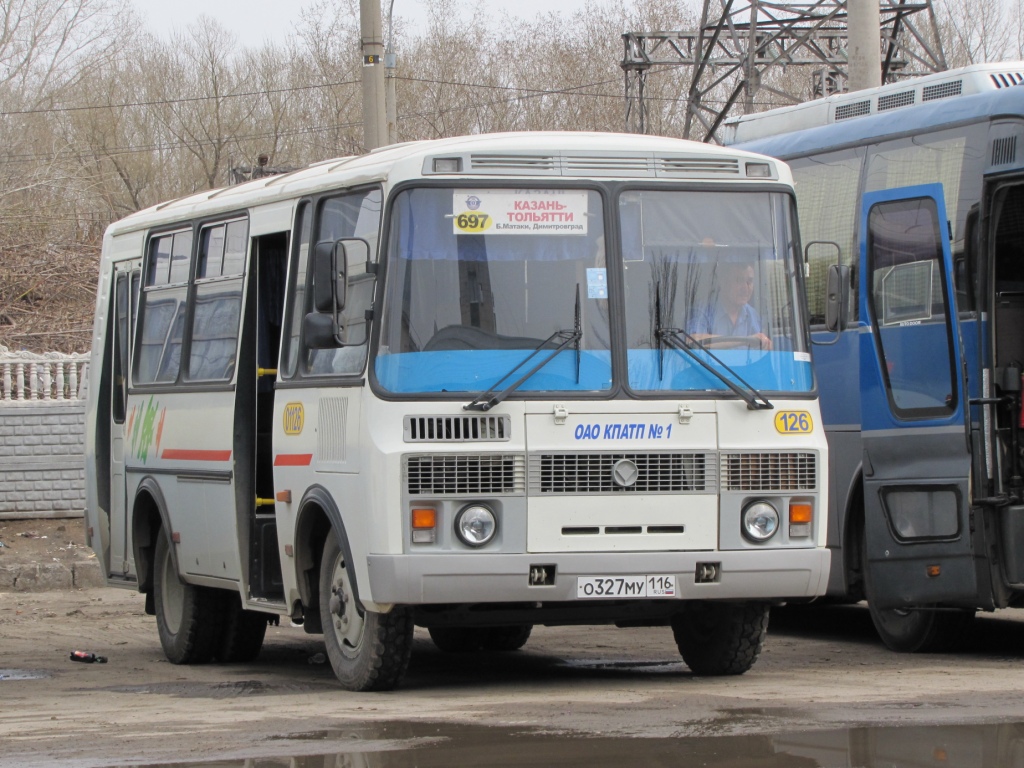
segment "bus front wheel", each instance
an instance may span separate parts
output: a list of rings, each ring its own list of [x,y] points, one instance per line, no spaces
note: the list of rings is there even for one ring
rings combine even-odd
[[[355,692],[391,690],[399,684],[407,668],[411,654],[413,630],[412,611],[407,607],[397,606],[387,613],[378,613],[362,609],[354,590],[344,553],[333,531],[325,541],[320,574],[320,607],[326,651],[336,676],[343,687]]]
[[[218,591],[185,583],[179,579],[166,534],[160,532],[155,550],[153,582],[154,602],[159,637],[167,659],[174,664],[205,663],[213,657],[221,636],[222,600]]]
[[[766,635],[769,615],[769,605],[761,603],[733,603],[695,602],[672,618],[671,625],[676,643],[683,660],[694,674],[710,676],[740,675],[751,669],[760,652]]]

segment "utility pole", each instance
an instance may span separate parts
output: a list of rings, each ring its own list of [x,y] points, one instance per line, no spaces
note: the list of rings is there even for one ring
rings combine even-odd
[[[388,141],[385,109],[384,48],[382,36],[382,22],[380,0],[360,0],[361,40],[363,96],[364,146],[366,152],[385,145]]]
[[[397,143],[397,115],[395,74],[396,64],[396,55],[393,49],[393,12],[394,0],[390,0],[388,16],[388,39],[385,53],[386,107],[387,137],[389,144]]]
[[[879,30],[880,26],[880,11],[879,0],[848,0],[847,7],[848,47],[848,90],[853,91],[882,86],[881,53]]]

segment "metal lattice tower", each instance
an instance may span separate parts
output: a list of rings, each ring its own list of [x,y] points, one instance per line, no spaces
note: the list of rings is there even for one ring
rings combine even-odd
[[[621,66],[625,73],[626,131],[646,133],[650,126],[645,82],[652,70],[683,66],[691,68],[688,91],[677,96],[686,102],[684,136],[689,139],[697,122],[704,130],[703,141],[717,141],[717,128],[737,105],[742,105],[745,114],[757,110],[756,95],[766,91],[780,106],[847,90],[847,0],[818,0],[814,2],[771,2],[767,0],[704,0],[699,28],[693,31],[629,32],[623,34],[625,53]],[[903,78],[946,70],[931,0],[880,0],[880,49],[883,84]]]

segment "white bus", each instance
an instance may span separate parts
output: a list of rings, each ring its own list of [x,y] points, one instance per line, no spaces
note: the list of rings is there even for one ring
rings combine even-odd
[[[353,691],[394,688],[408,665],[414,626],[424,627],[443,652],[509,651],[523,647],[534,625],[671,626],[683,659],[695,674],[738,674],[750,669],[764,640],[769,604],[823,595],[831,563],[825,546],[827,457],[810,357],[791,177],[786,164],[757,155],[671,139],[607,134],[518,133],[410,143],[160,204],[113,224],[105,234],[96,314],[88,422],[88,537],[111,584],[143,591],[167,657],[173,663],[250,660],[259,653],[268,621],[283,618],[323,637],[340,684]]]

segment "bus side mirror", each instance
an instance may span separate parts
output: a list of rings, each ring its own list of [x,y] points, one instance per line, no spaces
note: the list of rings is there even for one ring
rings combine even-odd
[[[305,346],[310,349],[320,349],[335,348],[339,346],[336,335],[336,328],[334,318],[329,314],[312,312],[305,315],[303,319],[303,326],[302,333]]]
[[[846,265],[834,264],[829,266],[827,276],[826,299],[826,326],[828,330],[839,332],[845,328],[850,289],[850,267]]]
[[[317,312],[336,314],[344,309],[347,289],[346,274],[347,261],[345,244],[341,240],[333,242],[323,242],[315,244],[313,259],[313,281],[314,307]]]

